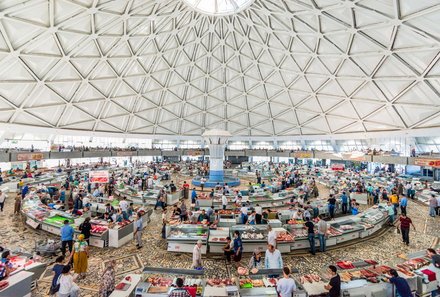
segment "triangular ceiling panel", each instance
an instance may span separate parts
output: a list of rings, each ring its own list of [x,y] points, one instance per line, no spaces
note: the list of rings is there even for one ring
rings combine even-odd
[[[313,135],[387,131],[421,127],[440,128],[436,113],[440,108],[440,91],[439,34],[440,2],[433,0],[402,1],[380,0],[342,1],[338,0],[252,1],[247,8],[232,8],[233,15],[213,16],[187,6],[190,1],[149,0],[94,1],[90,0],[22,1],[0,1],[0,123],[15,123],[54,128],[134,134],[198,135],[209,128],[226,128],[240,136],[264,136],[268,137],[307,134]]]

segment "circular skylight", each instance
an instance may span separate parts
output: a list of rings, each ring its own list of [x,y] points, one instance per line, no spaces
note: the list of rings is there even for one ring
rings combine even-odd
[[[235,14],[243,10],[249,6],[254,0],[184,0],[189,6],[202,13],[212,15],[228,15]]]

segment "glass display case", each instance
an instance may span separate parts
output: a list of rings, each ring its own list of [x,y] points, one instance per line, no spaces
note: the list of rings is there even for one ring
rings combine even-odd
[[[198,240],[202,240],[203,244],[201,250],[202,250],[202,254],[206,254],[207,250],[207,244],[208,234],[209,230],[207,226],[203,225],[193,224],[183,224],[177,225],[167,226],[166,231],[168,246],[168,251],[185,252],[192,253],[194,246]]]

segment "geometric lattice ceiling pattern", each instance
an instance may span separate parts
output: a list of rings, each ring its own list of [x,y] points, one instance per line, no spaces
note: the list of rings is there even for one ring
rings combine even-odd
[[[247,8],[233,15],[213,16],[200,13],[189,6],[190,0],[1,0],[0,5],[0,122],[49,128],[157,135],[201,135],[205,129],[226,129],[234,135],[255,136],[324,135],[440,127],[440,4],[438,0],[255,0]]]

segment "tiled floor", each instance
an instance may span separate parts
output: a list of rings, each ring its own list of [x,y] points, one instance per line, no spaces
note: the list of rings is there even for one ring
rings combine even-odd
[[[408,247],[402,244],[400,235],[396,234],[394,229],[383,230],[378,236],[329,250],[324,254],[319,253],[313,257],[304,252],[293,252],[287,255],[283,255],[283,259],[286,264],[298,269],[300,273],[319,272],[327,265],[341,259],[349,260],[366,259],[373,259],[383,262],[391,262],[397,259],[400,254],[424,249],[436,243],[440,234],[440,217],[434,218],[429,218],[427,207],[410,201],[407,214],[413,219],[417,232],[411,231],[411,242]],[[140,272],[143,266],[183,268],[191,268],[191,254],[182,254],[170,253],[166,251],[166,241],[160,237],[161,227],[161,215],[159,211],[152,214],[151,222],[146,228],[143,235],[144,247],[140,250],[136,250],[134,241],[119,249],[110,248],[106,249],[91,248],[91,257],[89,261],[89,273],[85,280],[78,282],[82,289],[81,296],[97,296],[102,268],[105,262],[111,259],[117,259],[117,282],[127,273]],[[5,212],[0,213],[0,231],[1,245],[31,251],[34,247],[35,239],[55,237],[41,230],[34,230],[25,224],[23,219],[12,215],[13,201],[10,197],[6,202]],[[207,276],[224,277],[235,274],[235,267],[226,264],[220,255],[203,257]],[[50,267],[41,279],[37,290],[35,290],[33,296],[46,296],[51,278]],[[242,262],[247,264],[250,256],[246,254]],[[321,196],[325,196],[326,189],[320,187]],[[48,262],[54,261],[48,258]]]

